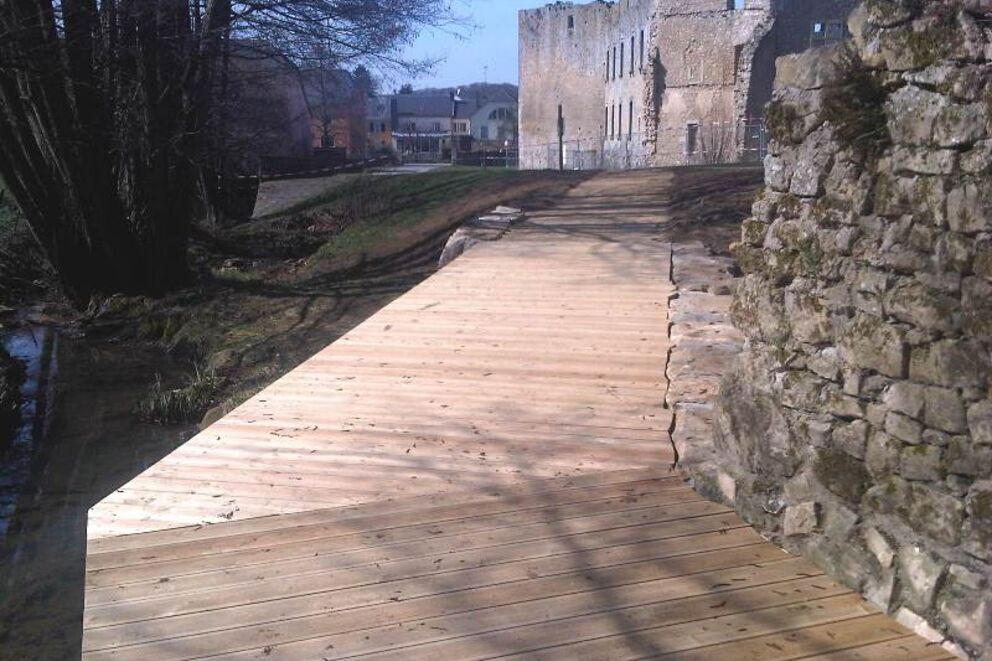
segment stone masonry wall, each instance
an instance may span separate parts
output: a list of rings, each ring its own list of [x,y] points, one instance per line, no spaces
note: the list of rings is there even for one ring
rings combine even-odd
[[[845,18],[854,0],[747,0],[741,4],[720,0],[597,0],[583,4],[560,1],[519,13],[520,99],[520,164],[524,169],[558,168],[558,109],[561,105],[565,121],[564,146],[566,169],[621,169],[736,160],[743,143],[742,121],[760,116],[770,95],[775,56],[804,50],[808,46],[813,23]]]
[[[745,518],[792,551],[805,554],[905,624],[963,655],[992,660],[992,356],[992,0],[866,0],[849,18],[853,43],[779,59],[774,99],[768,109],[771,153],[766,162],[766,188],[745,225],[735,255],[745,274],[734,297],[733,320],[745,336],[745,347],[724,383],[717,405],[713,459],[684,467],[702,491],[731,502]]]
[[[560,2],[536,9],[521,11],[519,17],[520,94],[519,105],[520,167],[524,169],[555,169],[558,164],[558,105],[562,107],[565,123],[565,140],[569,149],[593,151],[601,158],[604,131],[606,35],[612,30],[614,19],[613,5],[601,2],[595,2],[585,5]],[[572,169],[575,153],[566,155],[566,168]]]

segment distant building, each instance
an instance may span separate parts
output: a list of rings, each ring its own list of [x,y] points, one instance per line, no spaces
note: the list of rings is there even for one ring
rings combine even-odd
[[[454,95],[450,94],[399,94],[391,97],[393,112],[393,125],[392,134],[395,151],[403,158],[416,160],[439,161],[451,159],[452,122],[455,114]]]
[[[367,133],[366,137],[367,153],[371,155],[385,153],[393,151],[393,101],[391,96],[373,96],[366,101],[366,111]]]
[[[559,167],[559,112],[563,119],[562,154],[566,168],[622,168],[714,162],[758,157],[763,149],[762,115],[771,96],[776,57],[846,37],[845,18],[857,0],[620,0],[613,2],[596,1],[585,5],[561,2],[519,13],[520,85],[520,164],[526,168]]]
[[[365,123],[367,149],[370,154],[389,149],[404,160],[421,161],[446,161],[462,154],[485,149],[503,149],[508,146],[515,147],[517,139],[517,89],[515,85],[477,83],[460,88],[426,90],[373,97],[367,100]]]
[[[349,159],[363,158],[366,154],[367,140],[366,116],[369,91],[367,86],[358,83],[350,72],[340,69],[315,69],[302,72],[303,86],[312,119],[312,143],[314,149],[338,148],[344,150]]]
[[[508,146],[517,147],[518,100],[514,89],[502,85],[491,89],[463,92],[459,93],[458,118],[455,122],[463,124],[456,133],[471,136],[471,149],[488,148],[502,148]]]

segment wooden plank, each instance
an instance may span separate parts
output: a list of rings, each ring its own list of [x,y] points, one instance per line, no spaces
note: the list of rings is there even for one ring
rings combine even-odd
[[[608,603],[602,605],[611,609],[604,613],[518,626],[513,620],[493,632],[476,633],[469,627],[467,635],[431,645],[417,645],[389,651],[377,650],[355,654],[352,658],[419,661],[439,658],[478,659],[492,658],[494,649],[506,658],[596,658],[602,659],[682,657],[685,652],[714,641],[733,640],[780,628],[783,622],[814,625],[848,619],[866,614],[867,610],[860,599],[833,585],[822,586],[821,598],[793,601],[795,596],[784,598],[775,590],[749,591],[739,605],[734,601],[735,593],[634,608]],[[575,644],[575,640],[593,640],[591,646],[608,653],[601,656],[587,657],[583,647]],[[377,642],[381,645],[405,639],[403,633],[379,632]],[[567,657],[553,646],[556,642],[570,651],[581,650],[576,657]],[[745,610],[718,618],[712,614],[727,608]],[[715,655],[707,659],[734,658]],[[255,658],[260,658],[260,650],[255,650]],[[293,658],[280,654],[278,658]],[[763,598],[753,599],[755,593]]]
[[[795,559],[769,561],[774,549],[766,549],[758,562],[742,567],[733,566],[749,556],[734,549],[664,561],[643,561],[608,567],[603,571],[585,567],[577,569],[572,558],[459,570],[446,579],[430,581],[417,578],[384,583],[372,582],[356,588],[284,598],[274,602],[263,602],[100,626],[87,623],[83,648],[88,651],[141,644],[151,649],[160,642],[175,638],[185,639],[187,648],[224,652],[245,647],[254,631],[263,636],[275,627],[291,628],[293,637],[310,637],[344,612],[361,607],[379,607],[416,600],[422,615],[475,611],[480,608],[529,602],[558,595],[585,593],[594,585],[601,599],[607,589],[652,582],[659,598],[712,593],[743,587],[810,577],[808,563]],[[556,563],[557,573],[542,575],[541,564]],[[435,596],[436,612],[420,600]]]
[[[468,531],[481,531],[555,522],[566,526],[570,520],[626,512],[631,516],[675,514],[692,511],[697,504],[706,503],[708,513],[730,513],[725,507],[705,500],[682,485],[666,489],[632,491],[625,495],[597,499],[577,499],[573,501],[532,499],[527,506],[500,501],[459,506],[435,507],[425,512],[405,512],[357,517],[343,521],[312,522],[309,517],[283,517],[277,541],[263,535],[257,530],[242,532],[237,529],[228,530],[226,525],[207,529],[217,536],[197,536],[193,540],[169,544],[142,544],[129,549],[90,554],[87,571],[94,575],[109,569],[207,555],[220,551],[227,553],[253,548],[268,548],[310,540],[351,539],[360,545],[373,538],[379,543],[437,538],[441,527],[445,536]]]
[[[503,533],[515,538],[528,539],[527,534],[537,534],[552,521],[560,531],[573,534],[636,524],[729,514],[725,507],[701,499],[693,493],[675,494],[663,492],[660,498],[634,502],[623,499],[594,503],[580,502],[570,511],[565,508],[532,508],[468,517],[432,517],[427,521],[411,521],[383,527],[370,526],[365,518],[344,524],[298,526],[288,522],[277,537],[263,534],[238,534],[172,545],[140,546],[130,550],[93,556],[87,570],[91,580],[117,585],[122,580],[117,573],[114,578],[104,578],[111,570],[173,562],[176,570],[192,571],[194,559],[221,554],[229,556],[223,562],[243,561],[244,554],[262,549],[262,557],[270,560],[281,555],[274,550],[286,548],[291,557],[298,544],[319,545],[323,555],[336,550],[362,549],[373,543],[377,545],[431,541],[465,548],[471,539],[457,535],[484,535],[488,545],[504,541]],[[309,546],[295,553],[309,555],[312,550]],[[588,513],[578,513],[579,508],[589,508]],[[736,523],[724,517],[722,523]]]
[[[910,635],[905,637],[844,649],[837,649],[821,654],[804,657],[804,659],[824,661],[951,661],[957,658],[943,649],[940,645],[931,642],[919,636]]]
[[[348,566],[360,567],[362,576],[374,576],[377,583],[392,579],[399,580],[403,574],[394,577],[389,572],[390,563],[401,561],[410,557],[427,560],[425,564],[432,572],[461,571],[463,567],[501,566],[504,559],[540,564],[541,558],[551,558],[550,562],[573,568],[575,561],[564,546],[558,546],[553,538],[546,537],[529,543],[507,541],[502,544],[490,546],[480,545],[467,551],[454,552],[449,540],[411,544],[405,547],[341,552],[339,557],[329,559],[332,564],[338,561]],[[264,601],[276,599],[288,588],[294,596],[289,599],[309,604],[318,597],[299,599],[294,595],[316,595],[336,588],[337,583],[328,585],[319,580],[305,580],[298,594],[281,581],[273,583],[269,592],[259,580],[248,594],[241,588],[180,597],[163,603],[147,600],[137,603],[95,605],[85,610],[84,623],[88,626],[104,626],[120,623],[243,605],[245,599]],[[624,528],[567,536],[569,543],[591,555],[594,551],[638,544],[658,544],[663,548],[661,541],[708,533],[720,537],[741,526],[725,527],[726,522],[709,516],[694,519],[656,524],[650,527]],[[137,578],[152,581],[157,576],[168,579],[170,575],[159,573],[153,565]],[[213,562],[216,558],[208,557],[189,570],[218,569]],[[508,567],[501,575],[519,576],[519,568]],[[264,551],[250,559],[260,563],[265,560]],[[744,535],[743,541],[739,537],[734,538],[739,544],[756,541]],[[313,557],[321,558],[321,551],[310,551]],[[336,574],[326,580],[343,580]],[[703,544],[699,539],[684,544]]]
[[[942,657],[806,563],[763,541],[729,509],[702,499],[671,473],[670,411],[665,408],[671,246],[661,231],[662,199],[645,181],[670,181],[669,173],[639,173],[632,179],[604,175],[584,184],[553,210],[537,214],[498,242],[481,245],[393,302],[95,506],[90,515],[84,639],[85,659],[285,658],[610,658],[792,658],[827,653],[832,658],[885,658],[902,650],[924,659]]]
[[[512,490],[464,491],[439,498],[436,494],[394,502],[369,503],[359,507],[320,509],[293,516],[293,524],[300,526],[361,521],[371,521],[366,525],[387,527],[397,523],[390,517],[397,516],[412,524],[426,521],[409,517],[438,508],[439,514],[430,513],[428,517],[459,517],[458,510],[483,515],[522,508],[525,499],[532,498],[542,506],[551,507],[601,498],[626,497],[675,485],[678,490],[688,489],[676,475],[651,469],[630,470],[564,477],[520,483]],[[241,534],[249,534],[284,529],[286,520],[278,515],[247,520],[228,522],[221,526],[194,526],[172,530],[154,531],[142,534],[92,540],[88,544],[88,557],[135,548],[149,548],[159,544],[171,545]]]

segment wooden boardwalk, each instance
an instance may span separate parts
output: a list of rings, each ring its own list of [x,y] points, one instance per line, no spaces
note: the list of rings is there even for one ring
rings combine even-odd
[[[579,187],[555,209],[535,215],[499,242],[478,246],[95,506],[89,524],[84,650],[86,659],[279,658],[483,659],[757,658],[910,659],[947,658],[943,650],[913,636],[809,565],[764,542],[728,509],[701,499],[669,471],[671,417],[664,408],[672,247],[662,228],[665,172],[600,176]]]

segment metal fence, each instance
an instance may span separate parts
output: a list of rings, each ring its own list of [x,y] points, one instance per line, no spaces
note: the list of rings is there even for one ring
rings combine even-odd
[[[567,140],[559,142],[522,144],[520,148],[521,166],[533,169],[558,169],[560,163],[568,170],[628,169],[640,167],[670,165],[696,165],[763,161],[767,153],[767,132],[763,118],[757,118],[739,122],[720,122],[691,124],[681,128],[669,127],[660,129],[653,135],[629,132],[619,135]]]
[[[498,150],[500,151],[461,153],[454,157],[452,162],[456,165],[467,166],[509,168],[517,168],[519,160],[517,150]]]

